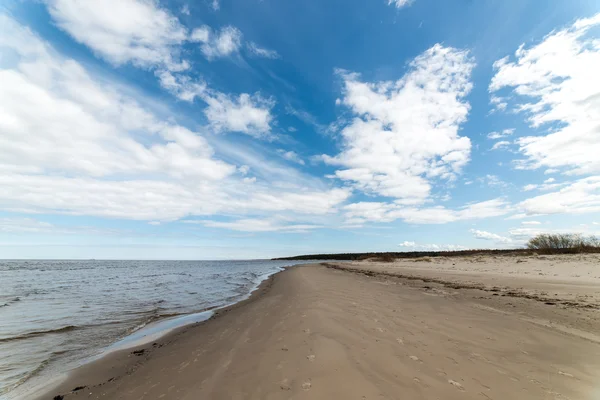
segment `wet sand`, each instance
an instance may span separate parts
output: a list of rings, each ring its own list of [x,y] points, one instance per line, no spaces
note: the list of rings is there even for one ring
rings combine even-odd
[[[272,277],[248,300],[221,312],[211,320],[173,332],[153,344],[112,354],[75,371],[60,386],[39,397],[48,400],[60,394],[66,399],[456,399],[600,399],[600,321],[593,294],[600,290],[593,279],[582,282],[555,278],[548,281],[495,271],[496,275],[474,270],[493,260],[480,260],[475,268],[468,269],[470,261],[453,260],[447,266],[461,267],[464,271],[445,271],[433,262],[359,263],[312,265],[291,268]],[[570,290],[582,286],[579,303],[565,299],[579,298]],[[542,295],[540,285],[548,285],[556,291]],[[551,294],[554,301],[545,301]],[[517,260],[505,260],[509,265]]]

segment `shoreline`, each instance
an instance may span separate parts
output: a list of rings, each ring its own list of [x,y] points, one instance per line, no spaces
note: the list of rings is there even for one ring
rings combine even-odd
[[[51,399],[60,393],[66,400],[84,398],[146,399],[229,398],[280,399],[293,397],[330,398],[362,394],[367,398],[391,398],[402,390],[416,398],[490,398],[543,399],[552,392],[556,398],[596,399],[589,394],[596,390],[594,377],[600,370],[600,345],[573,332],[559,329],[563,325],[541,323],[545,315],[572,321],[580,317],[528,298],[496,296],[477,287],[450,288],[441,283],[371,272],[338,270],[318,264],[306,264],[287,268],[270,276],[247,299],[217,311],[208,320],[172,331],[154,343],[119,351],[72,371],[64,382],[52,389],[46,387],[36,399]],[[579,309],[587,318],[596,310]],[[600,327],[597,320],[587,328]],[[551,390],[544,380],[552,379]]]
[[[64,387],[68,387],[68,383],[72,378],[76,379],[77,373],[89,369],[95,369],[95,364],[110,358],[121,360],[135,351],[139,351],[153,342],[169,341],[170,336],[176,336],[180,333],[218,317],[222,313],[226,313],[229,309],[233,309],[242,304],[253,300],[255,296],[260,296],[272,283],[274,276],[287,270],[305,264],[295,265],[282,267],[279,271],[272,272],[262,277],[262,280],[255,285],[250,292],[236,301],[223,305],[192,313],[155,321],[133,332],[104,348],[99,354],[83,360],[80,365],[51,377],[48,381],[38,384],[31,388],[25,387],[25,391],[17,394],[14,400],[19,400],[23,398],[32,399],[41,399],[52,398],[49,393]],[[180,320],[192,320],[187,323]]]

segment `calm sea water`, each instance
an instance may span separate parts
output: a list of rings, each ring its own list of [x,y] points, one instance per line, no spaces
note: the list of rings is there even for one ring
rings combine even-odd
[[[74,367],[99,354],[112,344],[137,332],[143,332],[151,327],[168,326],[155,321],[191,321],[188,317],[176,317],[226,305],[246,297],[263,279],[285,267],[300,262],[255,260],[251,261],[106,261],[44,260],[36,261],[9,260],[0,262],[0,399],[17,399],[26,387]]]

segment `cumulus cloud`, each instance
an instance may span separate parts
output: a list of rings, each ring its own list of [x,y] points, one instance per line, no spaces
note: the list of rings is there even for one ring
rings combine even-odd
[[[0,16],[0,51],[9,53],[12,61],[0,68],[0,184],[0,208],[9,211],[70,214],[157,221],[181,218],[190,215],[209,215],[235,212],[239,214],[276,211],[306,214],[323,214],[333,212],[351,193],[344,189],[330,189],[318,184],[303,185],[303,181],[283,187],[244,181],[233,164],[219,159],[209,141],[200,134],[174,122],[174,118],[163,119],[141,98],[105,77],[92,75],[74,60],[63,57],[29,30],[6,16]],[[248,123],[236,122],[230,129],[265,129],[257,118]],[[273,176],[284,169],[253,162],[253,168],[269,170]],[[245,104],[243,99],[234,103],[234,108]],[[284,174],[289,178],[296,178],[293,172]],[[224,125],[230,122],[216,119]]]
[[[235,27],[227,26],[216,32],[206,25],[189,32],[169,11],[159,7],[157,2],[140,0],[100,0],[85,4],[77,0],[46,0],[49,12],[58,25],[76,40],[92,49],[95,53],[112,63],[118,65],[128,63],[155,71],[161,86],[181,100],[191,102],[200,97],[209,106],[203,111],[215,129],[221,131],[235,131],[257,136],[266,136],[270,130],[272,100],[263,99],[260,95],[241,94],[237,97],[210,90],[202,79],[193,79],[184,73],[190,66],[188,61],[180,58],[181,46],[187,41],[201,43],[201,51],[210,60],[231,55],[238,52],[242,45],[242,33]],[[261,56],[274,56],[271,52],[252,44]]]
[[[520,223],[523,225],[541,225],[541,222],[537,221],[524,221]]]
[[[512,129],[505,129],[499,132],[494,131],[494,132],[489,133],[487,136],[488,139],[495,140],[499,139],[504,138],[513,134],[515,130],[515,129],[510,128]]]
[[[282,149],[278,149],[277,151],[281,156],[282,157],[287,160],[298,164],[303,165],[306,163],[304,161],[296,152],[292,151],[286,151]]]
[[[246,45],[251,54],[255,55],[255,56],[267,58],[271,59],[275,59],[280,58],[279,54],[276,51],[263,48],[259,46],[255,43],[254,42],[250,42]]]
[[[271,111],[275,101],[263,97],[258,93],[252,95],[245,93],[235,96],[225,94],[208,88],[204,81],[195,81],[184,75],[172,73],[168,71],[162,71],[157,74],[162,86],[182,101],[193,102],[197,97],[208,105],[203,111],[214,130],[218,132],[241,132],[256,137],[269,137],[273,118]]]
[[[508,106],[507,99],[499,96],[491,95],[490,99],[490,103],[491,103],[493,107],[491,111],[490,110],[490,114],[492,114],[498,111],[505,111]]]
[[[523,191],[531,191],[535,190],[542,191],[547,191],[554,190],[568,185],[572,182],[555,183],[555,178],[551,178],[546,180],[541,184],[528,184],[523,187]]]
[[[506,147],[510,146],[511,142],[507,141],[498,141],[492,146],[490,150],[498,150],[508,148]]]
[[[202,43],[201,48],[202,52],[208,60],[213,60],[217,58],[226,57],[239,52],[239,51],[242,46],[242,34],[240,30],[232,26],[223,27],[220,31],[214,32],[209,26],[202,26],[202,27],[194,29],[190,37],[190,41]]]
[[[160,85],[179,99],[184,101],[193,102],[197,97],[204,98],[208,95],[208,88],[205,82],[194,80],[187,76],[182,74],[174,74],[169,71],[163,70],[156,73],[156,74],[159,79]]]
[[[432,180],[453,180],[469,160],[471,145],[469,138],[457,135],[460,125],[466,121],[470,106],[464,99],[471,89],[470,74],[475,65],[467,52],[437,44],[411,61],[409,71],[398,81],[368,83],[361,81],[358,74],[342,71],[337,72],[344,82],[343,102],[356,116],[341,132],[342,152],[335,156],[322,156],[326,163],[341,167],[334,176],[367,193],[397,198],[413,203],[422,203],[429,197]]]
[[[598,212],[600,211],[600,176],[595,176],[584,178],[571,183],[558,191],[553,192],[533,197],[520,202],[516,207],[523,212],[519,216],[554,214],[564,213],[575,214]]]
[[[500,235],[485,231],[473,229],[469,230],[473,235],[475,238],[485,240],[493,241],[497,243],[503,243],[505,244],[513,242],[511,238],[505,237]]]
[[[600,171],[600,83],[596,67],[600,64],[600,48],[597,29],[600,24],[600,13],[592,17],[578,20],[568,28],[552,32],[539,43],[528,48],[524,45],[520,46],[515,53],[513,62],[509,56],[496,61],[494,65],[496,72],[489,86],[490,93],[494,93],[503,89],[512,89],[517,99],[523,101],[514,108],[526,114],[530,125],[535,128],[549,126],[549,133],[543,135],[522,137],[516,141],[520,151],[525,157],[519,164],[519,168],[532,169],[539,168],[562,169],[571,174],[595,173]]]
[[[257,137],[269,136],[271,128],[270,126],[272,119],[271,109],[275,103],[270,99],[266,99],[259,94],[250,95],[245,93],[238,96],[237,98],[220,93],[216,93],[204,97],[204,100],[208,105],[204,112],[209,122],[216,131],[231,131],[244,133]]]
[[[514,228],[509,230],[509,233],[512,238],[517,241],[523,241],[527,240],[532,237],[533,237],[542,233],[549,233],[549,232],[541,229],[535,228]]]
[[[507,214],[510,210],[509,206],[503,199],[496,199],[492,200],[470,204],[455,210],[440,206],[420,208],[405,206],[391,203],[377,202],[365,202],[353,203],[343,207],[346,218],[356,224],[368,222],[389,222],[400,219],[408,223],[421,224],[441,224],[463,220],[477,219],[493,217]]]
[[[599,233],[593,229],[589,229],[586,225],[568,228],[554,229],[547,229],[528,227],[514,228],[509,230],[509,233],[514,242],[525,244],[527,240],[535,236],[542,234],[573,234],[592,235],[596,235]]]
[[[2,106],[0,150],[1,164],[20,171],[37,172],[58,171],[95,176],[110,176],[120,173],[147,173],[166,174],[178,177],[194,177],[211,180],[222,179],[233,172],[234,167],[214,158],[212,149],[202,136],[181,126],[160,120],[133,99],[94,80],[79,63],[52,55],[53,51],[30,32],[6,17],[0,17],[1,24],[8,34],[1,34],[0,43],[15,52],[20,58],[15,69],[0,69],[0,102]],[[135,135],[161,138],[163,142],[148,146],[137,141]]]
[[[509,186],[509,184],[499,178],[498,176],[490,174],[488,174],[484,177],[478,178],[477,180],[481,183],[486,185],[490,187],[503,188],[505,188]]]
[[[414,247],[416,244],[416,242],[412,241],[405,241],[401,243],[400,242],[399,246],[404,247]]]
[[[189,67],[188,63],[179,59],[179,47],[187,38],[187,31],[174,16],[153,1],[135,0],[97,0],[90,2],[84,2],[77,0],[44,0],[52,17],[60,28],[66,31],[77,41],[89,47],[97,54],[117,66],[130,62],[137,66],[154,68],[158,67],[170,70],[183,70]]]
[[[413,0],[386,0],[388,1],[388,5],[392,5],[396,7],[396,8],[400,8],[408,6],[411,4],[412,4]]]

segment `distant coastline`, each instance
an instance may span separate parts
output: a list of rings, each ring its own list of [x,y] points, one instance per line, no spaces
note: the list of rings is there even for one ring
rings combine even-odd
[[[341,253],[300,255],[287,257],[274,258],[271,260],[346,260],[353,261],[357,260],[374,259],[378,261],[382,261],[407,258],[432,257],[454,257],[484,255],[531,255],[535,253],[541,254],[541,251],[519,248],[514,249],[482,249],[451,251],[422,251],[400,252],[378,252],[356,253]],[[569,254],[575,251],[572,249],[558,249],[553,251],[553,254]]]

